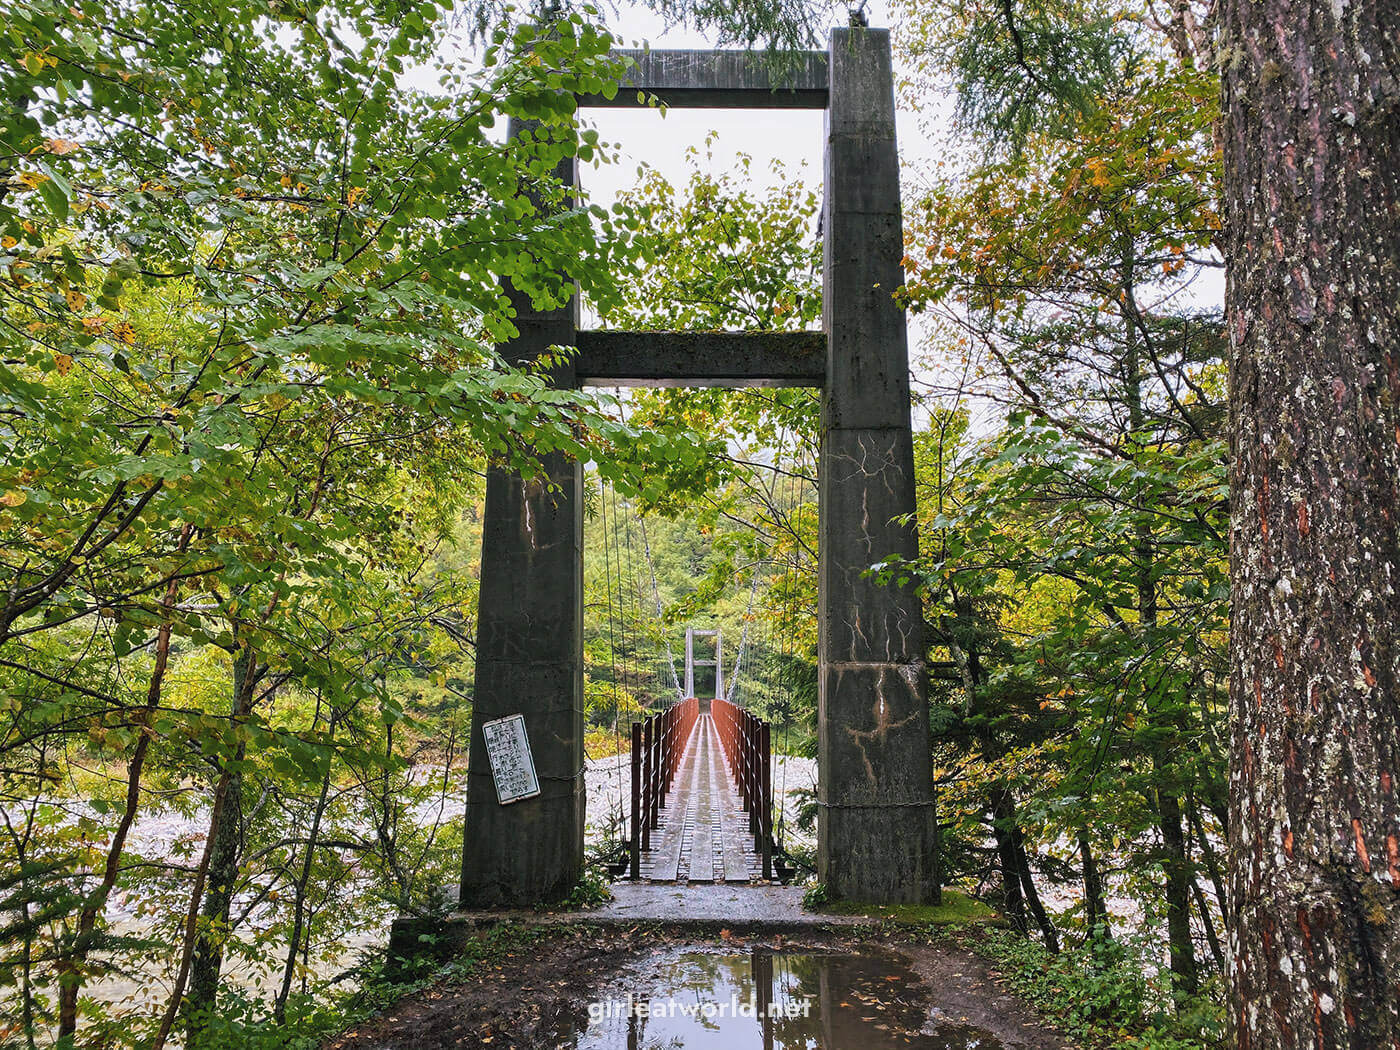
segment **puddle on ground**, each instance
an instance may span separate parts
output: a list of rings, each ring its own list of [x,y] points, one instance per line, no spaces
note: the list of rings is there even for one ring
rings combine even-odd
[[[663,952],[641,959],[590,1003],[587,1030],[562,1046],[580,1050],[1004,1050],[1003,1044],[990,1033],[943,1016],[932,994],[902,955],[875,949],[851,953],[801,953],[758,947],[743,955],[690,950]]]

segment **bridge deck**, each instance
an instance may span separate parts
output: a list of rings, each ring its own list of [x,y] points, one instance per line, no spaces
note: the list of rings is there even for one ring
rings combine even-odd
[[[651,832],[651,849],[641,854],[641,878],[665,883],[738,882],[759,881],[762,865],[754,849],[749,823],[711,717],[702,713],[697,719],[670,793],[661,809],[659,827]]]

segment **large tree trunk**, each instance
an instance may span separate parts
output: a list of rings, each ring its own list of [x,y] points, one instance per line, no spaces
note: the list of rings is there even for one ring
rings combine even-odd
[[[1226,216],[1230,265],[1227,298],[1232,378],[1232,582],[1230,855],[1231,1016],[1237,1048],[1400,1050],[1400,726],[1396,632],[1400,619],[1397,482],[1400,472],[1400,4],[1395,0],[1226,0],[1222,10]]]

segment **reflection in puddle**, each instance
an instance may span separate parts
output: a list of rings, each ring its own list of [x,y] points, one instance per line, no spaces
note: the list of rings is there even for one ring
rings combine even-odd
[[[941,1020],[928,990],[901,955],[874,950],[843,954],[795,953],[756,947],[749,955],[666,951],[640,960],[623,979],[606,990],[589,1008],[589,1026],[571,1046],[578,1050],[897,1050],[1003,1050],[1003,1044],[987,1031]]]

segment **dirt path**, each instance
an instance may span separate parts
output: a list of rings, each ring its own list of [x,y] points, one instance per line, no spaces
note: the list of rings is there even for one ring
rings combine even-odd
[[[769,1045],[821,1046],[822,1050],[882,1050],[886,1047],[939,1050],[976,1046],[985,1050],[1068,1050],[1070,1043],[1040,1024],[1030,1009],[997,986],[983,960],[963,949],[917,935],[809,931],[793,937],[771,936],[746,940],[727,934],[709,939],[648,926],[626,928],[579,926],[536,931],[528,944],[509,935],[459,983],[443,984],[398,1002],[385,1013],[330,1042],[324,1050],[502,1050],[624,1050],[640,1046],[765,1046],[752,1014],[726,1031],[724,1016],[688,1025],[684,1019],[641,1021],[618,1018],[600,1020],[605,1004],[638,999],[697,1001],[709,994],[720,1005],[751,998],[757,986],[786,1003],[814,1000],[811,1017],[782,1021],[766,1033]]]

